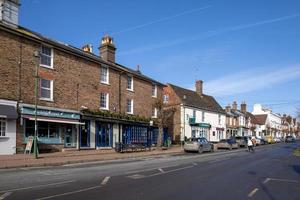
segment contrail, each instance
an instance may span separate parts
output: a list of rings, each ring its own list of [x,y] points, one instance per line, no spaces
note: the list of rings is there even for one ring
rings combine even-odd
[[[117,32],[111,33],[111,35],[114,35],[126,32],[132,31],[138,29],[154,24],[165,21],[169,20],[182,16],[196,12],[207,9],[211,7],[211,5],[206,6],[190,10],[174,15],[166,17],[149,22],[139,25],[128,28],[122,30]]]

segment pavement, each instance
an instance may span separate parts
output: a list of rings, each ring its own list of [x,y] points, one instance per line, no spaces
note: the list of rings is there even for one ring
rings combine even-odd
[[[117,162],[96,162],[68,164],[61,166],[36,168],[0,169],[0,200],[21,199],[57,200],[80,199],[130,200],[139,199],[145,200],[166,199],[200,199],[211,200],[225,199],[282,200],[295,200],[300,199],[300,157],[294,155],[295,150],[300,149],[300,142],[268,145],[255,148],[255,153],[251,153],[243,149],[200,154],[194,153],[170,154],[151,157],[141,157],[133,159],[122,159]]]
[[[0,169],[30,167],[55,166],[63,165],[67,164],[80,163],[100,161],[106,161],[123,159],[153,156],[182,153],[182,150],[180,146],[174,146],[166,150],[157,150],[153,149],[150,151],[132,152],[122,153],[118,153],[113,149],[91,150],[69,151],[64,152],[48,153],[40,154],[38,159],[35,159],[33,155],[26,154],[6,155],[0,155]]]

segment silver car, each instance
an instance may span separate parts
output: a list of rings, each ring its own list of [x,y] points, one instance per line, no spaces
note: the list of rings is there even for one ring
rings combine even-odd
[[[203,153],[204,151],[208,151],[212,152],[214,149],[214,147],[212,143],[208,142],[206,138],[202,137],[203,138],[191,138],[187,141],[185,142],[184,146],[184,150],[185,152],[189,152],[193,151],[194,152]]]

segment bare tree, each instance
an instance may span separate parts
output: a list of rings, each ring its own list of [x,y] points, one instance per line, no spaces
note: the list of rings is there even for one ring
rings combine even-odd
[[[157,147],[160,148],[163,146],[163,130],[168,124],[169,119],[173,116],[176,110],[176,108],[171,106],[172,107],[166,107],[163,102],[162,100],[157,100],[154,104],[153,106],[158,110],[157,117],[157,118],[155,121],[155,122],[158,126],[159,130],[157,140]]]

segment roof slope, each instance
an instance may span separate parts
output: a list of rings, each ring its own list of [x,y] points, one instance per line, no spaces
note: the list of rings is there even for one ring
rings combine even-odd
[[[268,115],[266,114],[262,114],[260,115],[254,115],[254,116],[256,120],[257,124],[261,125],[265,125],[266,124],[266,120]]]
[[[174,91],[176,94],[180,99],[183,104],[189,106],[202,109],[209,111],[225,114],[226,114],[224,110],[214,98],[214,97],[207,95],[203,94],[201,97],[197,92],[190,90],[177,86],[170,84],[168,84]]]

